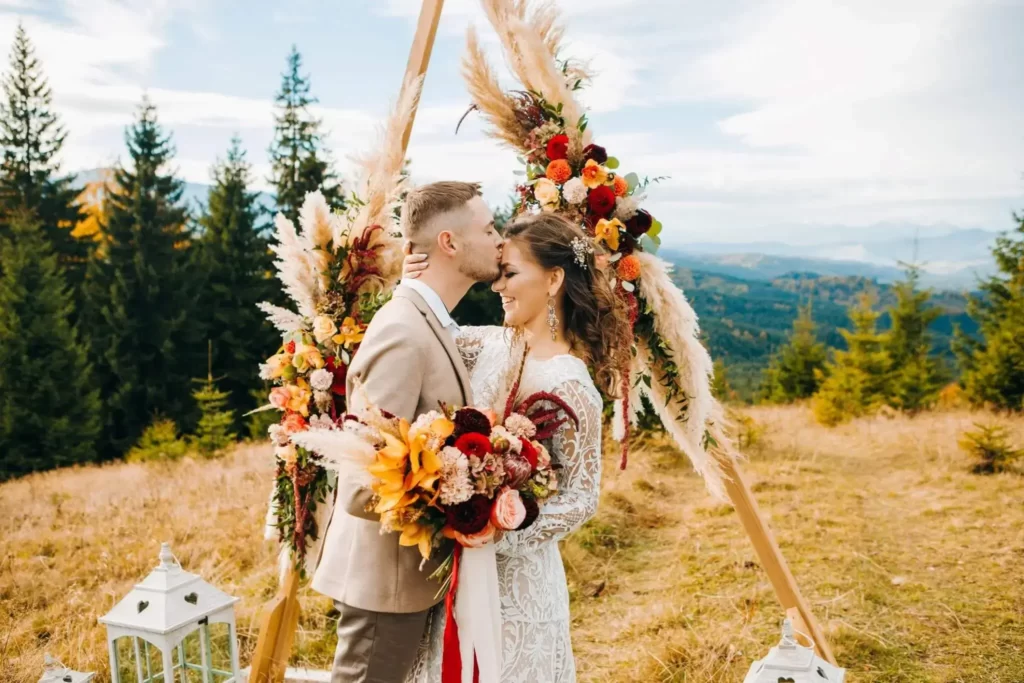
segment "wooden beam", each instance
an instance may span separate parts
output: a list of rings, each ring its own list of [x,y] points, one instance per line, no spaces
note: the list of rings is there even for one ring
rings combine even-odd
[[[416,77],[424,75],[427,70],[441,15],[444,0],[423,0],[420,14],[403,81],[403,85]],[[403,153],[407,150],[412,131],[416,111],[414,110],[402,137],[402,147]]]
[[[742,472],[731,458],[719,458],[719,462],[726,477],[725,488],[780,602],[793,623],[795,629],[809,636],[819,655],[831,663],[837,664],[823,632],[802,595],[769,526],[763,517]]]

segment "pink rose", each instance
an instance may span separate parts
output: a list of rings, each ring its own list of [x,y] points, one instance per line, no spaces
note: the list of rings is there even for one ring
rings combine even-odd
[[[463,534],[453,530],[452,535],[462,546],[470,548],[478,548],[483,546],[492,541],[495,535],[496,529],[489,521],[482,530],[473,534]]]
[[[308,427],[306,420],[299,413],[288,413],[282,421],[281,425],[285,432],[289,434],[305,431]]]
[[[285,387],[276,387],[270,392],[269,401],[274,407],[280,410],[284,410],[290,399],[290,395],[288,389]]]
[[[497,496],[493,505],[490,518],[491,524],[499,529],[507,531],[516,529],[524,522],[526,515],[526,510],[518,490],[510,488],[504,488]]]

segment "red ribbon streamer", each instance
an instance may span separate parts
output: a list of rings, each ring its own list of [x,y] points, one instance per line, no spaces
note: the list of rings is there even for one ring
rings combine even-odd
[[[462,546],[457,543],[453,554],[452,579],[445,600],[445,609],[446,621],[443,641],[442,664],[442,683],[462,683],[462,667],[458,627],[454,613],[454,606],[459,576],[459,564],[462,552]],[[479,683],[479,666],[474,652],[474,683]]]

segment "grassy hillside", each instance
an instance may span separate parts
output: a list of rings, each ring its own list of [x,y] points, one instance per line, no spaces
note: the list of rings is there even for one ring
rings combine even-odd
[[[812,424],[804,409],[793,407],[749,410],[757,426],[745,470],[806,595],[854,683],[948,681],[1009,683],[1024,680],[1024,507],[1024,478],[1010,474],[988,477],[967,474],[971,463],[955,446],[958,433],[980,420],[1002,422],[1024,444],[1024,420],[965,413],[933,414],[914,419],[872,419],[830,431]],[[46,650],[79,670],[107,671],[103,631],[95,621],[153,567],[160,541],[170,541],[183,565],[243,600],[238,606],[244,663],[255,643],[254,615],[275,590],[275,551],[260,539],[271,472],[269,448],[250,445],[219,461],[186,461],[165,465],[117,464],[51,472],[0,485],[0,682],[37,681]],[[730,507],[711,502],[679,454],[657,438],[639,445],[625,474],[616,470],[614,448],[609,447],[598,516],[563,545],[573,604],[574,643],[582,681],[734,681],[777,640],[780,614],[768,583]],[[304,590],[304,615],[293,662],[328,668],[335,642],[330,601]]]

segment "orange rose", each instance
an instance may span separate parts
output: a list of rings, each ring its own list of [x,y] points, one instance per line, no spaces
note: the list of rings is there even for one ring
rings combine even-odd
[[[628,182],[622,176],[616,175],[613,181],[613,186],[614,194],[618,197],[625,197],[628,191]]]
[[[640,275],[640,263],[638,258],[634,255],[630,254],[622,258],[618,263],[616,269],[619,278],[624,281],[631,282],[637,279]]]
[[[548,166],[546,172],[546,177],[550,180],[557,184],[562,184],[569,180],[572,175],[571,168],[566,160],[562,159],[558,159],[551,162]]]
[[[480,548],[493,540],[497,529],[488,521],[485,527],[479,532],[472,534],[464,534],[453,530],[452,534],[457,542],[464,547],[473,548]]]
[[[289,434],[303,431],[307,429],[307,421],[298,413],[288,413],[281,422],[281,425],[285,430]]]
[[[502,530],[515,530],[522,524],[526,516],[526,510],[518,490],[511,488],[505,488],[496,497],[491,512],[490,521],[493,526]]]

